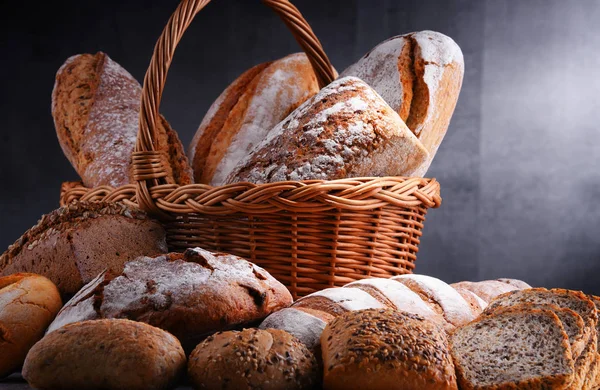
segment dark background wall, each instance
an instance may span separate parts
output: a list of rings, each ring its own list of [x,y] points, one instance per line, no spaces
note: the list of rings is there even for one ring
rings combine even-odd
[[[335,66],[341,71],[384,38],[416,30],[433,29],[453,37],[463,50],[466,70],[462,92],[448,133],[428,174],[442,182],[443,207],[429,212],[416,271],[440,277],[449,282],[506,276],[522,278],[535,285],[577,288],[600,295],[600,171],[597,166],[600,161],[600,77],[600,3],[596,0],[295,0],[319,37]],[[69,55],[103,50],[142,81],[154,44],[177,0],[83,2],[74,0],[42,3],[14,2],[2,6],[0,29],[0,184],[0,249],[8,246],[45,213],[57,207],[60,183],[78,178],[59,148],[50,113],[50,96],[56,70]],[[171,69],[161,110],[187,145],[209,105],[232,80],[249,67],[299,50],[296,44],[278,18],[256,0],[221,0],[213,2],[199,15],[181,43]]]

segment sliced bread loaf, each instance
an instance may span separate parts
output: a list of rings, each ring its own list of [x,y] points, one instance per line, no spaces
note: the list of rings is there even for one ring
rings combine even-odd
[[[485,315],[466,325],[457,329],[451,336],[451,351],[456,368],[458,382],[461,389],[495,390],[514,389],[568,389],[574,378],[574,364],[567,335],[558,317],[551,310],[527,309],[518,308],[502,310],[493,315]]]

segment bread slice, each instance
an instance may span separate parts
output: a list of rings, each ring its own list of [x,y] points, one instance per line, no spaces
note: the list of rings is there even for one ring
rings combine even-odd
[[[536,309],[509,308],[488,316],[481,316],[474,321],[458,329],[452,334],[450,345],[457,373],[457,377],[460,388],[464,390],[476,389],[481,390],[526,389],[568,389],[574,378],[574,364],[567,335],[558,317],[552,311]]]
[[[597,359],[596,368],[596,373],[595,378],[591,381],[590,388],[600,388],[600,345],[597,344],[597,352],[596,361]],[[600,309],[600,296],[591,295],[589,297],[595,305],[597,309]],[[600,343],[600,321],[597,321],[596,328],[596,332],[599,338],[598,343]]]

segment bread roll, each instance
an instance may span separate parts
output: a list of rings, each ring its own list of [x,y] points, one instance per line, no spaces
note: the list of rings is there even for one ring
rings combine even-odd
[[[0,278],[0,379],[18,370],[21,366],[30,348],[43,336],[46,329],[61,308],[62,304],[59,293],[55,285],[45,277],[28,273],[20,273]]]
[[[245,329],[241,331],[229,331],[215,334],[200,343],[190,356],[188,366],[188,374],[195,388],[200,389],[261,389],[265,390],[310,389],[318,388],[320,383],[317,363],[312,353],[301,343],[288,333],[282,330],[270,329],[263,330],[255,329]]]
[[[196,247],[183,253],[172,253],[154,258],[141,257],[126,264],[123,273],[114,275],[103,274],[84,288],[70,301],[66,304],[47,331],[51,332],[69,323],[100,318],[125,318],[148,323],[168,331],[178,337],[186,351],[190,351],[205,337],[215,332],[248,325],[261,320],[271,313],[288,306],[293,302],[288,290],[263,269],[237,256],[209,252]]]
[[[137,390],[167,389],[174,385],[185,368],[186,358],[178,340],[169,333],[146,324],[122,319],[88,321],[68,325],[46,336],[32,348],[27,356],[22,373],[24,377],[32,387],[43,389],[121,389]]]
[[[426,172],[446,132],[457,102],[462,83],[464,71],[463,55],[458,45],[450,38],[440,33],[431,31],[421,31],[391,38],[379,44],[357,62],[342,72],[341,77],[352,76],[360,78],[375,89],[398,114],[429,152],[428,158],[420,169],[422,173]]]
[[[420,316],[401,311],[372,309],[346,313],[333,320],[325,329],[321,337],[324,369],[324,388],[328,390],[341,389],[395,389],[410,390],[457,389],[456,378],[446,336],[441,328]]]
[[[190,145],[188,154],[194,170],[194,178],[197,183],[209,183],[213,185],[222,185],[230,172],[253,148],[264,140],[271,129],[301,104],[319,91],[318,83],[310,62],[304,53],[296,53],[278,60],[258,65],[245,72],[228,87],[212,105],[203,120]]]
[[[102,52],[94,54],[83,54],[70,57],[61,67],[57,73],[52,98],[52,113],[59,141],[63,151],[88,188],[106,185],[116,187],[134,182],[131,160],[137,137],[141,95],[141,86],[128,72]],[[170,183],[187,184],[191,182],[191,169],[177,135],[161,115],[158,119],[156,139],[157,143],[157,150],[164,152],[164,165],[168,175],[166,180]]]
[[[18,272],[30,272],[43,275],[56,284],[64,298],[71,296],[106,268],[121,273],[124,263],[142,255],[155,255],[167,252],[166,233],[161,225],[147,216],[144,212],[121,203],[103,202],[78,202],[63,207],[43,216],[37,224],[26,232],[0,256],[0,271],[3,276]]]
[[[428,152],[400,118],[371,87],[355,77],[346,77],[334,81],[299,107],[269,132],[267,138],[236,166],[227,179],[227,183],[247,181],[255,183],[265,183],[278,181],[318,179],[329,180],[354,177],[375,176],[420,176],[425,172],[420,168],[429,157]]]

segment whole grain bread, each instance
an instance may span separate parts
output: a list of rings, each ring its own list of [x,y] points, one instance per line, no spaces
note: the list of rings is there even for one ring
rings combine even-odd
[[[185,369],[186,359],[184,352],[178,340],[169,333],[146,324],[122,319],[87,321],[68,325],[46,336],[32,348],[26,358],[22,373],[24,377],[32,387],[40,389],[120,389],[139,390],[167,389],[175,385]]]
[[[151,219],[142,211],[117,202],[76,202],[60,208],[42,217],[37,224],[26,232],[0,256],[0,274],[5,275],[20,272],[29,272],[43,275],[56,284],[63,297],[69,297],[105,269],[110,269],[116,272],[122,271],[125,262],[143,255],[153,256],[167,252],[166,234],[160,223]]]
[[[69,323],[100,318],[125,318],[148,323],[168,331],[178,337],[187,351],[191,351],[203,338],[215,332],[254,324],[273,312],[288,306],[293,302],[288,290],[263,269],[237,256],[210,252],[197,248],[187,250],[183,253],[172,253],[156,257],[141,257],[126,264],[122,273],[112,275],[106,272],[86,286],[70,301],[66,304],[49,328],[49,333]]]
[[[328,324],[321,337],[324,369],[324,389],[399,389],[410,390],[457,389],[455,372],[446,335],[440,327],[418,315],[389,309],[371,309],[345,313]]]
[[[104,53],[99,52],[95,54],[82,54],[71,57],[58,70],[52,96],[52,112],[58,138],[63,151],[82,179],[84,184],[89,187],[105,185],[116,187],[134,182],[131,160],[137,137],[142,86],[128,72]],[[156,142],[157,151],[163,151],[163,162],[169,183],[188,184],[192,181],[192,173],[181,142],[164,117],[160,116],[157,123]]]

